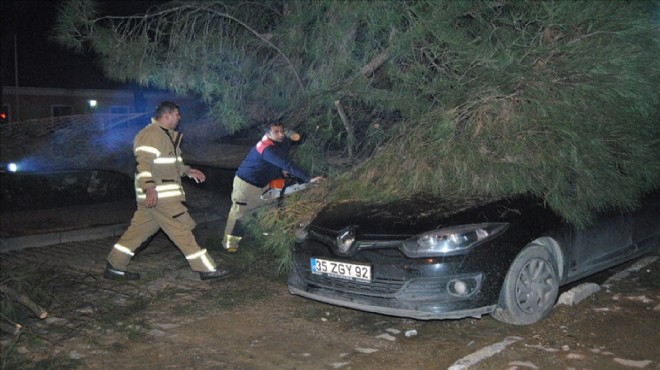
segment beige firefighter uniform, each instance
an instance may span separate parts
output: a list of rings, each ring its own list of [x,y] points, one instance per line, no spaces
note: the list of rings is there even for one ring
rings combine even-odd
[[[160,229],[164,231],[186,257],[193,271],[200,272],[207,272],[216,270],[216,264],[208,253],[197,244],[192,231],[196,225],[184,204],[185,193],[180,179],[191,169],[183,163],[180,150],[180,144],[182,136],[179,132],[165,128],[152,119],[152,123],[137,133],[134,143],[134,152],[137,163],[137,171],[135,179],[135,186],[137,201],[137,208],[130,225],[108,255],[107,261],[117,270],[125,270],[140,245]],[[155,188],[158,194],[158,204],[150,209],[145,204],[147,188]]]
[[[236,175],[233,181],[232,202],[232,206],[228,215],[223,242],[223,247],[229,252],[236,252],[244,231],[242,225],[237,225],[238,222],[255,209],[266,203],[260,197],[269,187],[260,188],[250,184],[241,179]]]

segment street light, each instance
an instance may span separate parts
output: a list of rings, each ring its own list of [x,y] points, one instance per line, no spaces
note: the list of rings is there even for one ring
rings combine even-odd
[[[95,111],[97,106],[97,100],[91,99],[89,100],[88,101],[88,105],[91,112]]]

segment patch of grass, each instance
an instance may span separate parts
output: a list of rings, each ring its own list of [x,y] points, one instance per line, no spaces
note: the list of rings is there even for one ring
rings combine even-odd
[[[214,306],[223,309],[229,309],[241,305],[265,299],[275,293],[274,291],[264,284],[260,278],[254,278],[243,276],[237,284],[225,285],[222,289],[216,290],[209,300]]]
[[[275,290],[268,284],[264,284],[264,278],[261,276],[251,276],[245,272],[238,273],[229,278],[218,281],[209,282],[214,287],[204,292],[203,296],[193,299],[182,299],[174,306],[170,308],[172,315],[179,316],[196,316],[207,315],[215,311],[229,310],[239,306],[244,306],[248,304],[266,299],[275,294]]]

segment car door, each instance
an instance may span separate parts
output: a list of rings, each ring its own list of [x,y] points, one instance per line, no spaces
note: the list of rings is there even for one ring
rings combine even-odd
[[[574,280],[622,262],[634,255],[638,248],[632,241],[633,217],[627,213],[610,212],[602,215],[589,227],[582,229],[573,226],[574,238],[572,248],[572,257],[569,268],[569,276]]]

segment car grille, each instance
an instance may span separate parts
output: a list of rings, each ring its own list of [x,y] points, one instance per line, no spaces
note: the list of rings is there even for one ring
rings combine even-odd
[[[349,293],[353,293],[370,296],[377,296],[381,297],[388,296],[393,296],[398,293],[401,288],[405,285],[405,281],[400,281],[375,278],[372,282],[368,283],[332,278],[314,274],[309,271],[309,267],[298,266],[300,274],[307,283],[313,285],[328,289],[337,290]]]

